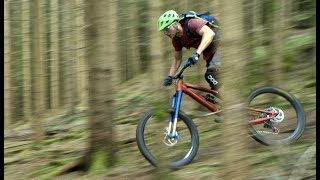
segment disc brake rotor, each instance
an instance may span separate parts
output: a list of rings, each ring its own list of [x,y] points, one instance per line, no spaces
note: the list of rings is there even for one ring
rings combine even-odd
[[[165,128],[165,133],[164,131],[165,136],[163,140],[164,144],[170,147],[174,146],[178,142],[179,138],[178,132],[177,131],[174,137],[169,137],[169,132],[168,128],[169,127]]]

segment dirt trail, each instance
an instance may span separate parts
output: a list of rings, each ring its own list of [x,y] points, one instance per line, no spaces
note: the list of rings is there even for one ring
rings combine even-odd
[[[86,118],[78,119],[70,121],[68,125],[64,125],[64,131],[60,131],[58,126],[55,131],[51,129],[51,135],[47,137],[45,147],[39,150],[33,149],[30,139],[30,129],[26,128],[19,131],[20,136],[13,138],[8,137],[4,139],[4,163],[5,179],[37,179],[44,178],[60,168],[65,164],[71,162],[81,156],[87,145],[87,136],[85,122]],[[265,179],[272,177],[267,173],[261,173],[261,168],[265,171],[274,172],[272,176],[282,177],[289,177],[292,172],[292,168],[297,167],[295,164],[300,158],[315,141],[315,111],[309,111],[307,115],[308,120],[308,124],[304,133],[300,139],[290,147],[290,152],[283,150],[283,152],[261,145],[252,140],[250,147],[252,151],[252,172],[253,179]],[[115,126],[118,134],[119,150],[118,155],[120,162],[112,171],[99,175],[88,175],[77,172],[53,178],[55,179],[108,179],[112,177],[112,179],[151,179],[155,170],[143,157],[140,153],[135,143],[135,123],[139,114],[131,116],[130,123]],[[218,176],[218,170],[221,165],[219,157],[223,150],[219,149],[219,124],[215,124],[210,117],[200,119],[194,119],[200,134],[200,145],[198,154],[192,163],[180,170],[171,172],[172,174],[181,179],[211,179]],[[315,159],[314,162],[304,162],[306,166],[303,176],[306,177],[315,175]],[[281,171],[275,171],[285,160],[286,162],[286,168]],[[60,121],[68,122],[67,120],[61,119]],[[283,149],[288,150],[288,147]]]

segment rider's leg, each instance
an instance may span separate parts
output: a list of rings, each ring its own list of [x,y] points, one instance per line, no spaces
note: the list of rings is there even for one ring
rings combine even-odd
[[[221,87],[222,83],[219,77],[219,73],[220,63],[218,60],[219,60],[220,52],[220,48],[217,48],[217,49],[213,56],[210,60],[207,61],[207,68],[206,72],[204,76],[206,80],[209,84],[212,90],[217,90]]]
[[[220,48],[217,48],[216,52],[215,53],[211,59],[207,61],[207,69],[205,75],[204,75],[206,80],[209,84],[212,90],[216,90],[220,89],[219,93],[221,92],[221,88],[223,85],[221,81],[221,78],[219,78],[219,74],[220,62],[218,61],[220,57]],[[224,119],[222,115],[218,113],[217,112],[217,117],[215,118],[215,122],[220,122]]]

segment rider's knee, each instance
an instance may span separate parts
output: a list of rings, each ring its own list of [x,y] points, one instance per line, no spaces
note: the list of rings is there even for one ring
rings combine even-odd
[[[204,74],[206,80],[209,84],[210,85],[211,89],[216,90],[218,90],[221,85],[221,83],[219,79],[218,74],[219,69],[217,67],[213,66],[211,67],[209,67],[206,72],[205,75]]]

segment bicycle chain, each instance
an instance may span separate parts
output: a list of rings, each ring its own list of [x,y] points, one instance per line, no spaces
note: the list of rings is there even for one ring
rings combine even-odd
[[[275,128],[271,130],[273,130],[273,132],[265,131],[256,131],[261,134],[261,133],[270,134],[279,134],[280,130],[278,128],[274,127],[272,128]],[[276,129],[276,133],[275,131]],[[274,129],[275,129],[275,130],[274,131]]]
[[[268,134],[278,134],[278,133],[266,131],[256,131],[261,134],[263,133]]]

